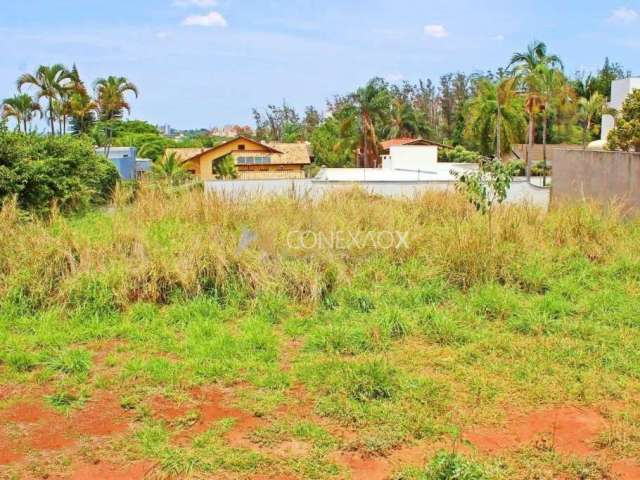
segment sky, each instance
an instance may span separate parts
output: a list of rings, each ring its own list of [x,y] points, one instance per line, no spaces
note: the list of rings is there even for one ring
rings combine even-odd
[[[569,73],[579,70],[598,70],[606,56],[640,76],[640,0],[516,0],[165,0],[0,0],[0,98],[12,96],[18,74],[33,71],[39,64],[76,63],[82,76],[91,83],[95,78],[110,75],[126,76],[140,88],[140,98],[132,101],[132,118],[182,129],[221,126],[227,124],[253,124],[252,108],[286,101],[300,109],[311,104],[323,109],[327,99],[353,90],[376,75],[393,82],[435,79],[446,72],[468,72],[492,70],[506,66],[513,51],[522,51],[534,38],[547,42],[550,52],[561,56]]]

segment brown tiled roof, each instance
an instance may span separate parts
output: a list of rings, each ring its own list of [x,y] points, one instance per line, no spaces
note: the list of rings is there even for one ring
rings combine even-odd
[[[418,139],[412,138],[404,137],[402,138],[397,138],[388,140],[381,142],[381,146],[383,150],[389,149],[389,148],[393,146],[404,145],[412,142]]]
[[[208,148],[198,147],[200,148],[170,148],[165,150],[165,157],[166,157],[174,153],[179,161],[185,162],[206,152],[212,149]]]
[[[299,143],[269,143],[265,145],[283,153],[280,155],[273,155],[272,164],[311,164],[311,153],[309,144],[304,142]]]

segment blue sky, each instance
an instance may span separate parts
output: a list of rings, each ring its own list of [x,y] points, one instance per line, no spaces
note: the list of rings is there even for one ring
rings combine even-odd
[[[551,51],[562,56],[568,71],[598,68],[606,55],[640,76],[640,1],[555,0],[517,1],[447,0],[147,0],[0,0],[0,98],[13,94],[16,76],[41,64],[76,62],[82,75],[89,80],[111,74],[125,75],[140,86],[141,97],[133,103],[132,117],[182,128],[208,127],[230,123],[252,123],[251,109],[286,100],[299,108],[310,103],[322,107],[328,97],[349,91],[376,75],[395,81],[434,78],[449,71],[471,71],[495,69],[506,64],[513,50],[522,50],[534,38],[546,41]]]

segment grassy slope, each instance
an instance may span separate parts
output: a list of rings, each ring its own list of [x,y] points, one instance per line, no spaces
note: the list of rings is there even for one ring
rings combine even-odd
[[[612,428],[602,440],[619,459],[640,455],[640,418],[637,392],[640,385],[640,261],[638,224],[587,206],[567,206],[547,214],[525,207],[508,207],[497,212],[495,244],[487,241],[485,221],[456,197],[438,194],[411,201],[369,198],[355,191],[330,197],[315,207],[304,199],[264,199],[242,204],[190,194],[170,198],[146,191],[136,203],[75,219],[54,218],[50,223],[20,223],[10,204],[0,214],[3,239],[0,249],[0,383],[48,389],[47,402],[63,410],[82,409],[84,402],[104,389],[118,394],[124,407],[138,412],[135,430],[127,440],[109,447],[130,458],[155,458],[165,473],[229,471],[239,476],[264,469],[293,473],[305,478],[332,478],[345,473],[333,460],[336,450],[353,449],[380,456],[419,441],[435,451],[470,426],[500,423],[505,418],[505,406],[521,411],[557,404],[601,405],[614,399],[622,407],[611,414]],[[194,386],[213,384],[231,387],[238,406],[267,420],[254,434],[254,442],[267,447],[293,438],[313,445],[301,458],[280,456],[227,445],[222,437],[228,425],[220,423],[188,445],[174,445],[168,436],[181,425],[159,421],[149,413],[147,400],[159,394],[178,400],[188,395]],[[410,230],[411,250],[370,251],[366,249],[303,251],[287,248],[287,233],[296,229],[319,231]],[[524,472],[539,472],[539,479],[590,470],[589,464],[545,452],[523,450],[496,458],[477,457],[492,478],[528,478]],[[290,392],[301,384],[308,393],[316,421],[277,414],[283,406],[296,400]],[[237,240],[245,227],[259,233],[253,247],[239,252]],[[401,478],[422,478],[419,471],[408,469]]]

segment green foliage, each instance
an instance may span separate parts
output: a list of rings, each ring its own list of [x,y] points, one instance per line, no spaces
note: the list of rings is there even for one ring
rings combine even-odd
[[[608,142],[608,148],[612,150],[619,149],[625,151],[633,150],[640,153],[640,89],[635,89],[627,98],[623,104],[622,111],[617,119],[615,128],[609,133]]]
[[[339,121],[334,118],[329,118],[314,130],[310,140],[315,159],[315,164],[332,168],[341,167],[350,167],[354,165],[354,153],[348,146],[342,143],[343,133],[341,130]],[[345,133],[350,137],[356,134],[353,132]]]
[[[482,157],[478,152],[468,150],[460,145],[459,145],[452,149],[446,148],[438,148],[438,162],[457,163],[479,163]]]
[[[419,478],[421,480],[489,480],[489,477],[479,465],[461,455],[453,453],[441,452],[435,456],[426,470]]]
[[[151,179],[160,182],[166,183],[173,186],[181,185],[190,179],[191,175],[187,171],[182,163],[178,158],[175,153],[172,153],[153,163],[150,174]]]
[[[484,214],[490,212],[495,203],[501,203],[505,200],[513,178],[514,172],[514,166],[510,164],[504,164],[497,160],[483,162],[478,172],[466,172],[461,174],[455,171],[452,172],[458,179],[457,187],[460,192],[464,193],[470,203],[473,204],[478,211]]]
[[[51,138],[34,135],[22,135],[6,133],[0,133],[0,200],[16,195],[21,208],[42,213],[48,210],[54,202],[63,210],[76,210],[105,203],[110,197],[118,178],[117,170],[107,159],[96,154],[90,141],[85,138],[73,138],[67,137]]]
[[[229,154],[214,161],[213,166],[214,173],[216,174],[217,178],[225,180],[226,179],[234,179],[238,177],[238,172],[235,161],[234,157],[230,154]]]

